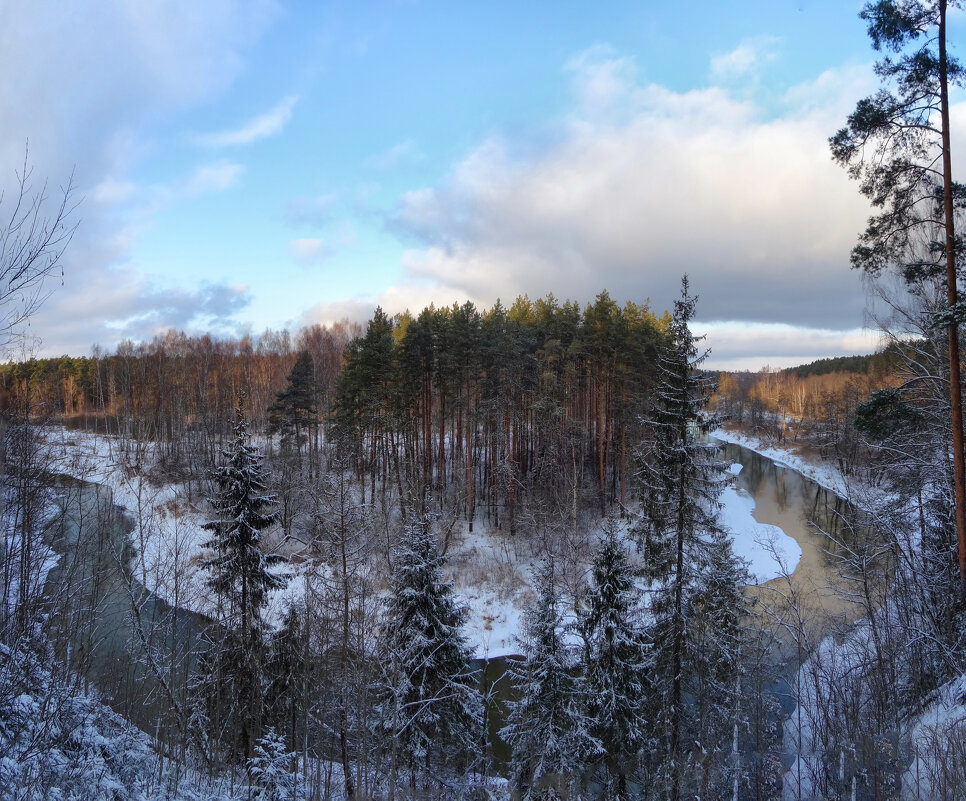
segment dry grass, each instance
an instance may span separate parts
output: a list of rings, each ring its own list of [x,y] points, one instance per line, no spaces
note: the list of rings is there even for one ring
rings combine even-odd
[[[457,584],[464,587],[484,588],[509,597],[528,587],[526,566],[517,557],[508,537],[496,532],[490,532],[482,535],[477,534],[465,536],[455,543],[448,556],[447,574]]]

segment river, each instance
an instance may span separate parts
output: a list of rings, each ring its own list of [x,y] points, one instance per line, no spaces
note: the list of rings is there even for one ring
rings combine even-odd
[[[107,487],[59,475],[55,480],[59,511],[47,526],[45,536],[61,558],[46,578],[45,589],[53,632],[52,641],[58,643],[58,658],[120,714],[164,741],[168,728],[176,725],[165,686],[171,688],[179,704],[183,702],[206,621],[202,616],[173,607],[148,591],[130,576],[133,522],[124,509],[114,503],[112,492]],[[153,668],[146,664],[146,651],[150,651]]]
[[[788,628],[794,625],[814,643],[830,632],[848,625],[867,614],[864,605],[848,600],[855,595],[852,578],[838,557],[841,542],[870,534],[859,513],[844,499],[794,470],[735,443],[722,443],[721,451],[725,460],[743,466],[736,479],[738,489],[747,492],[755,502],[754,519],[761,524],[776,526],[795,541],[801,549],[801,557],[794,569],[749,590],[786,633],[794,633]]]
[[[162,682],[146,665],[133,611],[136,604],[143,628],[164,680],[184,698],[195,656],[204,647],[201,640],[207,621],[200,616],[174,608],[148,592],[130,577],[132,521],[106,487],[62,477],[58,484],[61,512],[48,527],[48,535],[62,559],[46,578],[55,628],[69,628],[53,640],[69,643],[59,655],[119,712],[162,740],[178,741],[173,720]],[[816,643],[836,626],[848,624],[865,613],[862,608],[841,599],[844,580],[829,557],[831,541],[824,531],[840,537],[851,509],[844,500],[795,471],[739,445],[722,443],[722,459],[742,466],[735,483],[755,500],[755,521],[779,527],[801,547],[802,557],[790,573],[749,588],[774,626],[780,642]],[[512,692],[505,677],[506,657],[488,660],[484,681],[488,689],[496,684],[496,697],[489,716],[490,739],[496,761],[501,768],[509,755],[496,734],[504,721],[504,703]],[[788,679],[797,669],[798,659],[790,657],[783,672]]]

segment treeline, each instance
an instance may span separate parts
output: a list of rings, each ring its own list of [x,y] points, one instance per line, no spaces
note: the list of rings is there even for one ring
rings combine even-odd
[[[656,355],[667,335],[668,317],[658,318],[644,305],[628,303],[621,309],[604,291],[582,311],[576,303],[518,298],[508,310],[498,303],[486,311],[469,304],[438,309],[430,307],[414,318],[406,316],[393,321],[378,309],[363,335],[348,346],[333,415],[334,431],[352,460],[356,474],[369,476],[370,490],[396,485],[402,499],[455,493],[471,526],[478,507],[485,507],[487,520],[501,526],[501,509],[512,532],[522,497],[539,491],[555,495],[562,505],[577,507],[577,494],[590,487],[602,514],[609,504],[626,502],[631,450],[655,373]]]
[[[333,436],[349,451],[356,474],[368,476],[370,489],[394,485],[404,498],[456,492],[470,522],[480,506],[497,524],[504,508],[512,529],[521,498],[538,484],[550,492],[583,494],[589,486],[601,511],[610,503],[626,503],[631,443],[653,379],[656,352],[666,336],[668,320],[633,302],[621,307],[604,292],[583,309],[575,302],[519,297],[508,310],[500,304],[482,310],[469,303],[389,317],[379,309],[364,330],[347,323],[306,328],[294,337],[284,332],[237,340],[193,337],[172,330],[148,343],[122,342],[113,354],[33,360],[0,366],[0,410],[32,418],[60,419],[69,426],[120,436],[134,444],[154,442],[163,468],[184,478],[199,477],[213,463],[229,432],[228,424],[238,403],[255,430],[277,432],[286,414],[299,416],[298,451],[320,452],[321,437]],[[308,356],[296,390],[306,396],[299,408],[277,406],[278,397],[301,355]]]
[[[835,373],[846,373],[880,375],[894,371],[897,365],[898,354],[894,345],[890,346],[882,351],[872,354],[837,357],[819,359],[810,363],[786,369],[784,373],[792,373],[800,378],[804,378]]]
[[[66,356],[0,365],[0,412],[22,418],[58,420],[71,427],[124,437],[133,444],[155,442],[166,468],[191,472],[213,462],[230,429],[229,422],[239,402],[249,419],[262,430],[267,424],[269,406],[301,352],[310,354],[317,401],[324,411],[334,396],[345,347],[360,331],[356,325],[345,322],[330,326],[312,325],[293,338],[287,331],[266,333],[257,338],[217,339],[207,335],[194,337],[172,330],[145,343],[122,342],[112,355],[96,352],[87,358]]]
[[[813,448],[821,458],[833,461],[847,474],[856,464],[874,458],[865,446],[855,427],[856,413],[871,394],[900,381],[902,355],[894,345],[872,356],[823,359],[800,367],[781,370],[765,368],[758,372],[743,372],[720,373],[714,404],[724,423],[743,428],[760,437],[771,438],[780,443],[790,440]]]

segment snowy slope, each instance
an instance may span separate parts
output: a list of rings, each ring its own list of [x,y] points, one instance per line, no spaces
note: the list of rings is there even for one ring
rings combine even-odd
[[[132,535],[137,551],[134,570],[148,588],[172,604],[200,612],[210,611],[213,601],[205,582],[207,575],[200,567],[201,545],[209,536],[200,526],[207,520],[203,508],[187,503],[184,487],[174,484],[158,486],[150,482],[119,438],[53,429],[48,433],[48,448],[57,453],[66,473],[110,487],[116,503],[128,509],[136,526]],[[449,555],[451,566],[447,573],[469,611],[466,633],[477,656],[495,657],[516,652],[515,638],[520,630],[522,613],[533,597],[529,579],[534,556],[500,531],[489,532],[479,525],[471,536],[464,530],[456,537]],[[762,583],[782,573],[782,569],[793,569],[801,554],[797,544],[777,527],[760,524],[753,517],[754,501],[744,492],[728,486],[722,495],[721,521],[732,532],[735,552],[748,562],[754,580]],[[832,472],[822,473],[775,450],[761,449],[759,444],[727,432],[716,432],[715,436],[737,442],[794,467],[825,484]],[[277,619],[287,600],[305,593],[302,577],[296,574],[287,588],[272,599],[268,617]],[[151,449],[144,451],[142,464],[151,464]]]

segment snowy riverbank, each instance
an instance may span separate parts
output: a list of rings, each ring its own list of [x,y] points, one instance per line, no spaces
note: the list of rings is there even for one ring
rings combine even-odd
[[[111,487],[116,503],[128,509],[135,521],[133,536],[138,553],[134,567],[149,588],[171,604],[206,613],[211,603],[205,572],[200,569],[201,545],[209,537],[201,527],[206,520],[203,510],[186,502],[183,487],[176,485],[155,486],[131,461],[119,439],[54,429],[48,433],[48,449],[59,457],[64,472]],[[529,550],[503,532],[478,527],[472,535],[462,530],[454,539],[449,555],[450,568],[447,572],[456,591],[469,610],[466,633],[474,651],[479,657],[515,654],[524,611],[533,598],[529,576],[534,559]],[[735,553],[748,562],[753,583],[763,583],[794,569],[801,557],[801,548],[782,529],[755,520],[755,499],[732,483],[722,492],[720,520],[732,533]],[[714,437],[754,450],[834,490],[840,486],[832,469],[822,469],[788,453],[762,444],[736,432],[716,431]],[[278,619],[287,602],[304,593],[304,583],[297,574],[287,588],[273,597],[268,617]],[[736,477],[741,467],[735,464],[731,471]],[[150,463],[150,451],[143,460]]]
[[[848,498],[850,494],[850,483],[835,466],[820,460],[806,458],[786,448],[765,444],[761,439],[739,431],[720,428],[711,433],[711,436],[720,441],[734,443],[764,456],[776,464],[787,467],[799,473],[808,479],[844,498]]]

